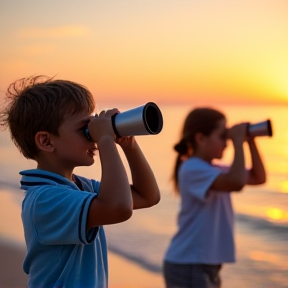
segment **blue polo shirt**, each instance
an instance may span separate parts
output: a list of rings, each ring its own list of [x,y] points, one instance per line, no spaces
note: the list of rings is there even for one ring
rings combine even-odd
[[[86,228],[88,209],[92,201],[98,194],[100,182],[73,175],[77,185],[73,182],[57,174],[37,169],[33,169],[19,172],[22,176],[21,183],[21,189],[25,190],[26,194],[22,204],[22,218],[27,249],[27,254],[23,266],[24,271],[28,276],[28,288],[68,288],[72,287],[91,288],[104,288],[108,286],[108,274],[107,249],[104,231],[102,226],[92,228],[87,233]]]

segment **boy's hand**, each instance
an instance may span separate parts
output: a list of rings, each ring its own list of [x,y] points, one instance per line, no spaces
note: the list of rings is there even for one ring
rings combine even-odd
[[[133,148],[136,142],[135,137],[133,136],[123,136],[125,137],[118,138],[117,137],[115,142],[121,146],[124,150],[126,149]]]
[[[111,137],[114,141],[116,140],[116,136],[112,126],[112,122],[111,117],[115,114],[119,113],[119,109],[115,108],[114,109],[104,110],[98,114],[95,115],[95,117],[92,117],[88,125],[89,133],[91,137],[95,143],[98,143],[102,137]]]

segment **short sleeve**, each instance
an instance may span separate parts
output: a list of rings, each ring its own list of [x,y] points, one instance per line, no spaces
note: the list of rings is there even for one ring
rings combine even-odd
[[[221,174],[221,170],[217,167],[203,161],[199,159],[192,159],[184,162],[180,168],[179,173],[179,188],[183,193],[187,193],[202,201],[205,200],[206,194],[210,187],[217,177]]]
[[[97,232],[97,228],[93,228],[86,233],[86,226],[88,211],[91,201],[98,195],[95,193],[75,190],[68,187],[55,187],[47,186],[41,188],[34,200],[31,213],[31,217],[38,239],[41,244],[48,245],[79,244],[89,244],[95,237]]]

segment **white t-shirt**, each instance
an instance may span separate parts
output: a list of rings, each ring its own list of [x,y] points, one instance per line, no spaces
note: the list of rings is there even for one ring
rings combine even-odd
[[[178,230],[171,242],[164,259],[172,263],[187,264],[220,264],[226,262],[235,262],[235,253],[233,231],[234,218],[231,200],[230,193],[218,191],[214,192],[208,191],[211,185],[220,173],[227,171],[227,167],[221,167],[210,164],[197,157],[192,157],[185,161],[179,168],[178,176],[179,189],[181,196],[181,206],[178,218]]]

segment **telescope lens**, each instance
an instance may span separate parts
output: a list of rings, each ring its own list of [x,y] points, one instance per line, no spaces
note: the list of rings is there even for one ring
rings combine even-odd
[[[156,134],[160,132],[162,128],[163,124],[163,121],[161,112],[160,112],[158,107],[153,103],[148,103],[151,105],[147,105],[145,110],[144,113],[144,123],[146,127],[147,130],[152,134]]]
[[[268,137],[269,135],[271,137],[273,135],[271,121],[269,120],[267,120]]]

